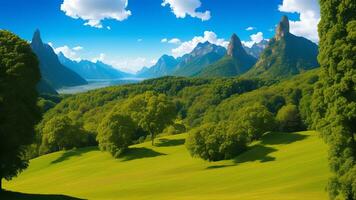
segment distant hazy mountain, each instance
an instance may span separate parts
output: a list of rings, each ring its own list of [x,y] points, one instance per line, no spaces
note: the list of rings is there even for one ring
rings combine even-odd
[[[256,62],[256,58],[246,53],[242,45],[241,41],[236,34],[233,34],[230,40],[226,56],[221,59],[215,63],[208,66],[199,73],[198,76],[209,77],[226,77],[239,75],[244,73],[250,69]]]
[[[268,40],[262,40],[261,42],[253,44],[254,45],[250,48],[246,46],[243,46],[246,52],[250,55],[256,58],[257,60],[261,54],[265,48],[266,48],[268,44]]]
[[[47,44],[44,44],[41,39],[39,30],[36,30],[33,36],[32,42],[31,43],[31,47],[33,51],[37,56],[39,60],[40,64],[40,68],[42,79],[40,83],[39,89],[44,88],[48,88],[45,90],[49,90],[48,86],[49,87],[56,89],[66,86],[75,86],[80,85],[87,84],[86,80],[85,80],[77,74],[60,63],[57,56],[53,50],[52,47]],[[42,92],[44,91],[39,91]]]
[[[203,42],[205,43],[199,43],[190,54],[186,54],[180,58],[178,58],[179,62],[177,66],[177,70],[173,73],[173,75],[180,76],[191,76],[195,75],[202,70],[202,69],[211,64],[222,58],[226,53],[226,49],[224,47],[215,45],[208,42]]]
[[[87,61],[89,60],[74,61],[64,56],[62,52],[61,51],[58,55],[59,60],[62,64],[75,72],[85,79],[114,79],[128,77],[132,76],[132,74],[127,73],[120,71],[116,69],[111,66],[99,61],[95,62]]]
[[[289,32],[289,22],[288,17],[284,16],[278,26],[276,30],[275,37],[270,40],[268,45],[261,55],[258,61],[254,67],[243,76],[250,78],[258,77],[263,78],[271,78],[276,79],[281,78],[300,73],[301,72],[318,67],[317,57],[318,53],[318,48],[316,44],[310,41],[305,38],[296,36]]]
[[[172,75],[174,71],[175,71],[178,64],[178,62],[173,56],[163,55],[157,62],[155,65],[149,68],[145,67],[141,70],[136,73],[136,74],[138,77],[147,78],[154,78],[163,76]]]

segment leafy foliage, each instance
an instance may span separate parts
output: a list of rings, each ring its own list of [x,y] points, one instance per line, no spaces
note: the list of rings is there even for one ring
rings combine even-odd
[[[98,129],[97,141],[101,150],[110,152],[114,157],[118,157],[127,150],[128,146],[132,143],[134,134],[136,130],[136,125],[129,116],[114,113],[107,116],[101,123]]]
[[[42,144],[40,150],[43,153],[53,152],[55,151],[74,148],[75,147],[82,147],[83,145],[88,143],[89,137],[87,133],[81,129],[79,125],[74,123],[69,117],[65,116],[59,116],[53,118],[47,122],[42,130],[43,134],[42,135]]]
[[[25,157],[25,146],[32,143],[35,135],[34,130],[34,126],[40,118],[40,112],[36,104],[37,98],[36,85],[40,79],[40,74],[38,66],[38,61],[27,42],[21,39],[15,35],[7,31],[0,30],[0,164],[0,182],[3,177],[8,180],[15,176],[28,166],[28,161]]]
[[[278,112],[276,118],[279,124],[280,130],[286,132],[288,132],[297,131],[301,129],[301,122],[300,115],[298,109],[296,105],[289,104],[282,107]]]
[[[320,0],[322,18],[319,24],[320,47],[319,62],[322,67],[320,81],[317,85],[313,98],[313,111],[314,127],[321,131],[323,135],[330,147],[329,152],[329,156],[330,166],[333,173],[328,189],[332,199],[356,200],[356,143],[355,139],[356,127],[356,80],[355,76],[356,72],[355,62],[356,42],[356,17],[355,13],[356,7],[356,2],[348,0],[335,1],[329,0]]]
[[[232,158],[245,150],[247,146],[247,136],[246,132],[242,132],[238,129],[230,128],[229,124],[225,122],[221,122],[217,124],[211,123],[205,124],[198,128],[194,129],[190,132],[188,137],[186,141],[186,146],[192,156],[200,157],[200,158],[211,161],[215,161]]]

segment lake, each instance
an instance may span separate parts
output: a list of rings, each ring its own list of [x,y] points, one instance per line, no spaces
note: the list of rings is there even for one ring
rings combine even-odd
[[[56,91],[60,94],[73,94],[85,92],[96,89],[107,87],[111,86],[128,84],[132,83],[136,83],[140,82],[145,79],[139,78],[123,78],[119,79],[87,79],[88,83],[89,84],[76,86],[70,87],[64,87]]]

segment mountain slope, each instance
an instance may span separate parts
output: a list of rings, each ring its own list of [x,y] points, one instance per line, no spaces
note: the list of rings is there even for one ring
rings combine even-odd
[[[172,56],[164,55],[160,57],[156,64],[149,68],[144,67],[143,69],[136,73],[136,74],[138,77],[147,78],[155,78],[163,76],[171,75],[175,70],[178,63],[178,61]]]
[[[225,199],[253,200],[260,199],[268,200],[285,199],[291,200],[310,199],[316,200],[327,199],[327,194],[325,190],[329,174],[327,163],[327,147],[318,136],[316,132],[310,131],[309,132],[287,133],[269,133],[262,138],[261,142],[253,144],[248,151],[233,160],[214,162],[208,162],[195,158],[191,158],[183,145],[186,134],[165,137],[158,140],[157,146],[153,147],[148,143],[132,146],[128,155],[124,158],[117,160],[113,158],[107,153],[101,152],[95,148],[88,148],[50,154],[31,160],[30,167],[17,178],[3,184],[6,189],[22,192],[54,194],[62,194],[89,199],[166,199],[185,200],[202,199],[206,200]]]
[[[52,87],[56,89],[67,86],[73,86],[87,84],[85,80],[77,74],[60,63],[57,56],[53,50],[48,44],[44,44],[40,36],[40,31],[36,30],[33,37],[31,44],[32,50],[37,56],[39,60],[40,64],[40,68],[42,79]]]
[[[250,69],[255,63],[256,59],[250,55],[246,53],[239,38],[238,38],[236,34],[233,34],[230,41],[227,53],[228,54],[215,63],[208,66],[199,73],[198,76],[205,77],[229,77],[239,75],[244,73]]]
[[[194,48],[192,52],[181,57],[178,65],[176,70],[173,75],[180,76],[192,76],[196,74],[202,70],[202,69],[211,64],[222,58],[226,53],[226,49],[223,47],[212,44],[208,42],[203,42],[205,43],[200,43]]]
[[[114,68],[111,66],[99,61],[95,62],[96,63],[86,60],[82,60],[78,62],[76,61],[71,60],[68,58],[64,56],[62,52],[61,51],[58,55],[59,60],[62,64],[75,72],[85,79],[114,79],[127,77],[132,75],[129,74],[118,70]]]
[[[301,72],[315,68],[319,66],[317,61],[318,49],[317,45],[310,41],[302,37],[295,36],[289,32],[289,21],[285,15],[277,28],[275,37],[269,41],[268,47],[264,50],[255,66],[243,76],[247,78],[253,78],[257,77],[262,78],[268,78],[277,79],[282,78],[301,73]]]

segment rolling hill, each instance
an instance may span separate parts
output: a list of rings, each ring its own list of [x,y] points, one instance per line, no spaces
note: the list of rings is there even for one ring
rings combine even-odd
[[[215,162],[208,162],[195,158],[191,158],[184,146],[185,134],[163,137],[157,140],[157,146],[152,148],[149,142],[132,146],[126,157],[116,160],[107,153],[100,152],[97,148],[92,147],[50,154],[31,160],[30,167],[17,178],[9,182],[3,183],[6,189],[20,192],[33,193],[23,198],[44,197],[41,199],[72,199],[76,198],[93,199],[183,199],[225,199],[254,200],[258,199],[271,200],[281,199],[288,200],[311,199],[327,199],[325,188],[329,174],[327,163],[327,147],[318,136],[315,131],[292,133],[268,133],[259,141],[250,146],[248,151],[232,160]],[[65,194],[73,197],[57,195],[51,196],[48,194]]]

